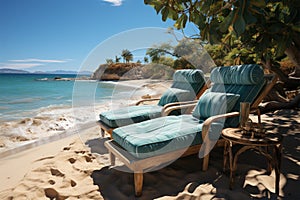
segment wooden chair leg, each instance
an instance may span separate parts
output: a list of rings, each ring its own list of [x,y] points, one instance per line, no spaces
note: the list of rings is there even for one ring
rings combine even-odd
[[[228,143],[226,140],[224,145],[223,160],[223,172],[226,172],[228,159],[228,152],[229,154],[228,147]]]
[[[134,174],[134,178],[135,194],[136,196],[140,196],[142,195],[143,179],[143,172],[135,172]]]
[[[116,165],[115,164],[115,155],[113,153],[109,152],[110,159],[111,165],[112,166]]]
[[[279,146],[275,146],[275,164],[274,162],[275,168],[275,193],[276,193],[278,197],[279,195],[280,189],[279,185],[280,181],[280,172],[281,164],[281,160],[282,154],[281,156],[282,147],[280,144]]]
[[[202,171],[207,171],[208,167],[209,159],[209,154],[205,155],[207,156],[204,156],[203,160],[203,164]]]
[[[105,132],[104,129],[101,128],[101,136],[104,137],[105,136]]]

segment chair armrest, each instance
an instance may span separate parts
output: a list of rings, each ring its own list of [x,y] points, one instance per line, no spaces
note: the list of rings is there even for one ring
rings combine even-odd
[[[223,114],[210,117],[204,121],[202,128],[202,139],[204,140],[209,130],[210,126],[212,123],[221,119],[225,119],[227,118],[239,116],[240,113],[238,112],[232,112],[224,114]],[[260,110],[259,108],[255,108],[250,110],[250,113],[257,113],[258,117],[258,122],[260,125],[261,121],[260,114]]]
[[[144,99],[139,101],[134,105],[138,105],[144,102],[153,101],[157,101],[161,99],[158,98],[155,98],[151,99]]]
[[[168,107],[165,109],[163,108],[161,115],[164,116],[165,116],[169,115],[172,111],[182,109],[192,109],[197,105],[197,101],[195,102],[190,103],[184,102],[184,105],[181,105]]]
[[[170,107],[183,105],[187,104],[191,104],[196,103],[199,101],[197,100],[193,100],[195,101],[191,101],[177,102],[169,103],[165,105],[164,105],[163,109],[166,109]]]
[[[224,114],[223,114],[210,117],[204,121],[202,128],[202,136],[203,142],[205,138],[208,133],[210,127],[212,123],[221,119],[225,119],[227,118],[239,116],[239,112],[232,112]]]

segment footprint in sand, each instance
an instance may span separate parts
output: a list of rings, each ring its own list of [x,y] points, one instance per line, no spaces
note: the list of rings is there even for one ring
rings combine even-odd
[[[46,197],[47,197],[51,199],[63,200],[67,199],[67,197],[61,196],[55,189],[51,188],[47,188],[44,190]]]
[[[49,182],[48,180],[49,184],[54,185],[56,182],[53,180],[49,180]]]
[[[64,174],[58,170],[56,169],[51,168],[50,170],[52,175],[52,176],[56,176],[63,177],[66,175]]]
[[[72,164],[73,164],[77,161],[76,160],[75,158],[71,158],[67,160]]]
[[[70,147],[65,147],[64,146],[63,151],[68,151],[72,148]]]
[[[81,151],[75,151],[76,154],[85,154],[87,152],[83,150]]]
[[[71,186],[74,187],[78,184],[74,181],[72,180],[71,180]]]
[[[87,163],[88,162],[92,162],[93,161],[93,157],[88,156],[84,156],[84,157]]]

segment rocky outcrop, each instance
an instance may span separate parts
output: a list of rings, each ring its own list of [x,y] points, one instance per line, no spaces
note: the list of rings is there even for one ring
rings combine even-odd
[[[92,74],[91,78],[95,80],[121,80],[119,79],[126,80],[142,79],[141,73],[141,70],[143,65],[139,63],[115,63],[113,64],[104,64],[100,65],[96,71]]]
[[[174,71],[175,70],[170,67],[161,64],[153,63],[146,64],[134,63],[116,63],[112,64],[106,64],[100,65],[96,71],[92,74],[91,79],[98,80],[102,80],[106,81],[109,80],[113,81],[120,80],[126,80],[149,79],[160,79],[164,80],[171,79],[174,72]]]

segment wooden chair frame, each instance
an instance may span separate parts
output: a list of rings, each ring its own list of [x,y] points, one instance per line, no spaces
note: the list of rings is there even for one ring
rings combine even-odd
[[[205,152],[204,153],[202,170],[205,171],[208,169],[209,160],[210,144],[209,137],[207,137],[211,124],[216,121],[227,118],[232,117],[239,116],[239,112],[231,112],[229,113],[213,116],[205,120],[203,124],[202,130],[202,134],[203,144],[195,145],[190,147],[159,155],[147,158],[141,159],[136,158],[129,153],[112,140],[106,141],[104,145],[108,149],[111,161],[111,166],[115,165],[115,158],[117,158],[126,165],[129,169],[133,171],[134,175],[134,179],[135,195],[139,197],[142,193],[143,179],[143,173],[152,168],[156,167],[165,163],[171,162],[178,158],[178,154],[182,157],[199,153],[201,146],[204,145]],[[252,112],[256,112],[259,116],[260,121],[260,113],[258,107],[259,104],[263,99],[269,92],[277,81],[277,77],[273,76],[269,82],[264,87],[259,95],[253,103],[252,102],[251,108]],[[189,108],[191,109],[195,107],[197,103],[193,103],[189,104],[185,104],[185,105],[169,107],[165,112],[170,112],[174,110],[185,108]],[[217,146],[221,145],[225,142],[221,139],[217,141]]]

